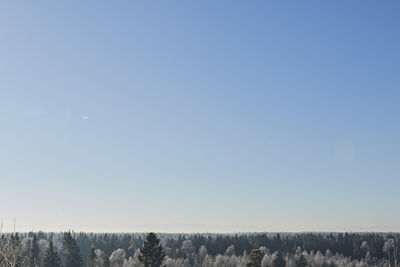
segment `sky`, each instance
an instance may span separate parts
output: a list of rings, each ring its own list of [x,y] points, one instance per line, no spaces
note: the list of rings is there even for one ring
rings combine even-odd
[[[345,1],[224,1],[132,1],[44,1],[1,1],[0,6],[0,212],[5,231],[12,231],[14,217],[17,231],[62,231],[66,230],[102,232],[189,232],[400,231],[400,176],[400,51],[400,2],[363,0]]]

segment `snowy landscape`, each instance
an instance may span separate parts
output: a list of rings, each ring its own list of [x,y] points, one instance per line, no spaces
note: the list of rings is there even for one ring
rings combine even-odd
[[[400,267],[400,59],[400,0],[40,0],[0,0],[0,267],[396,267]]]

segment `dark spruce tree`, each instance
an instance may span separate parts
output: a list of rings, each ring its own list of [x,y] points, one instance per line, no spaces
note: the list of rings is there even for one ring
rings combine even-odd
[[[106,255],[103,260],[103,264],[102,267],[110,267],[110,261],[108,257]]]
[[[39,259],[39,249],[36,232],[35,234],[33,234],[32,240],[30,244],[29,259],[29,267],[33,267],[41,265],[40,264]]]
[[[27,264],[29,265],[26,265],[30,267],[32,266],[31,263],[31,256],[32,244],[32,240],[29,239],[27,242],[26,246],[27,248],[28,253]],[[0,264],[2,261],[0,256],[0,258]]]
[[[90,252],[88,260],[88,267],[94,267],[95,265],[95,259],[96,257],[95,248],[96,247],[92,246],[91,245]]]
[[[284,259],[280,250],[279,250],[273,254],[272,257],[272,261],[271,266],[274,267],[285,267],[286,265],[285,259]]]
[[[46,252],[45,257],[43,261],[43,267],[60,267],[62,266],[60,257],[59,256],[56,248],[54,247],[53,242],[54,241],[50,241],[49,246]],[[38,266],[40,265],[36,265],[34,266]]]
[[[161,266],[165,255],[163,251],[163,249],[158,238],[155,233],[149,233],[146,240],[145,239],[144,244],[142,248],[140,248],[139,261],[146,267],[157,267]]]
[[[262,257],[262,253],[260,249],[256,249],[252,250],[249,256],[249,262],[247,263],[247,267],[261,267]]]
[[[64,235],[63,244],[66,263],[65,267],[80,267],[84,264],[83,263],[80,253],[80,249],[75,239],[72,237],[71,232],[65,232]]]
[[[303,254],[301,254],[296,262],[296,267],[306,267],[308,266],[308,262],[306,258]]]

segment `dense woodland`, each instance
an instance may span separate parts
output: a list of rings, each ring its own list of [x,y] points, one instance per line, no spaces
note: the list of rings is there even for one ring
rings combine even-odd
[[[76,233],[72,232],[58,233],[22,233],[2,234],[0,241],[0,267],[10,267],[26,266],[33,267],[77,267],[81,266],[98,267],[169,266],[167,267],[191,266],[322,266],[398,266],[400,245],[400,234],[364,233],[302,233],[290,234],[286,233],[276,234],[261,233],[247,234],[129,234],[91,233]]]

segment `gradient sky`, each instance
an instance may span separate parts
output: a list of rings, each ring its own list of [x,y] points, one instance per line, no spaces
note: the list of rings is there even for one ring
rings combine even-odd
[[[109,231],[218,232],[251,231],[400,231],[400,176],[400,1],[390,1],[94,1],[1,1],[0,9],[0,214],[8,231],[15,216],[18,231],[41,230]]]

